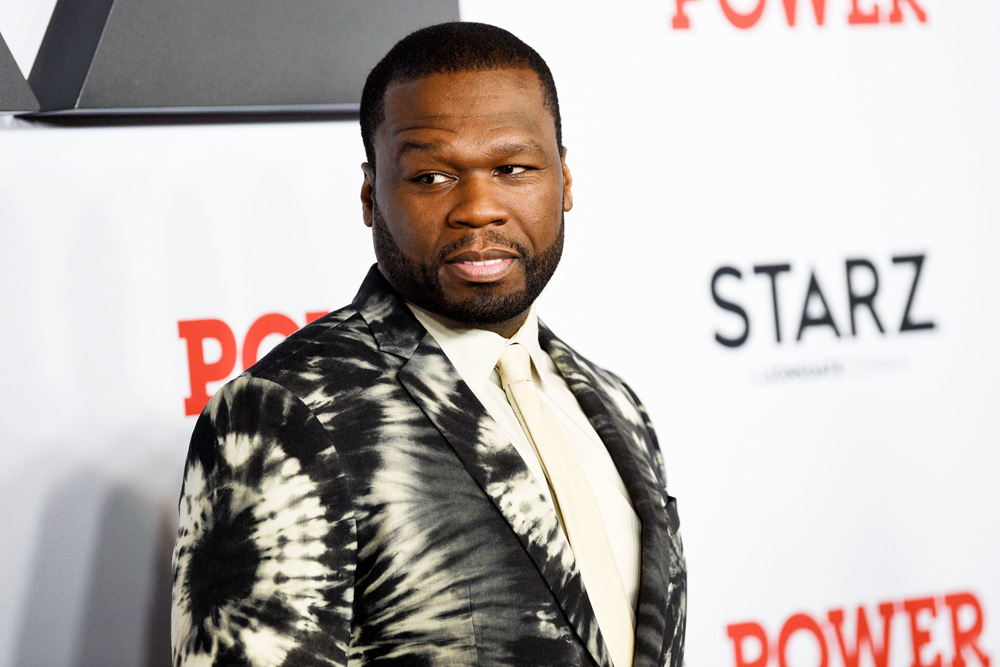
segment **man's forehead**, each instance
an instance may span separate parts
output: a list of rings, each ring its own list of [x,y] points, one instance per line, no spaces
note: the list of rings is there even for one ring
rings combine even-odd
[[[387,85],[385,94],[387,98],[392,94],[404,91],[435,89],[440,86],[445,88],[445,92],[456,87],[488,86],[500,82],[519,83],[525,92],[536,90],[540,99],[544,96],[543,84],[537,73],[529,67],[498,67],[490,68],[434,72],[418,77],[397,78]]]
[[[544,94],[541,81],[531,69],[499,69],[495,70],[468,71],[432,74],[424,77],[395,82],[387,89],[384,101],[386,116],[420,110],[448,109],[451,113],[457,110],[448,108],[455,104],[467,104],[471,101],[492,100],[496,108],[512,105],[527,108],[544,106]]]
[[[384,116],[378,132],[396,151],[432,150],[438,147],[433,140],[415,135],[429,131],[449,132],[487,129],[499,133],[528,134],[552,130],[554,135],[554,119],[545,104],[544,90],[537,74],[531,69],[510,68],[433,74],[425,77],[395,82],[386,91]],[[530,144],[530,136],[512,142]]]

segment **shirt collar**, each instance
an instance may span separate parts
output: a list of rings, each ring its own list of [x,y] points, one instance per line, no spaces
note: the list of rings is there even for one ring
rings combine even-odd
[[[514,335],[508,339],[494,332],[455,324],[407,301],[407,306],[440,346],[460,375],[472,387],[477,387],[488,381],[505,346],[515,342],[526,346],[536,368],[544,368],[543,361],[547,359],[540,347],[538,336],[538,319],[533,305],[529,310],[526,320]]]

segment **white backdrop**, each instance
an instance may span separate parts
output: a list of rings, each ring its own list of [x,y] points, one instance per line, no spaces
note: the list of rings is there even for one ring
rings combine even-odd
[[[1000,182],[1000,60],[995,38],[1000,6],[969,0],[899,0],[901,23],[889,23],[893,0],[826,0],[824,26],[816,26],[812,1],[799,0],[794,27],[775,0],[661,0],[623,3],[462,3],[462,17],[507,26],[549,61],[559,87],[575,195],[563,264],[541,302],[542,318],[579,350],[625,377],[645,401],[660,432],[672,495],[678,498],[689,568],[688,665],[742,667],[851,665],[859,605],[882,652],[881,603],[892,603],[888,657],[876,661],[866,644],[859,666],[984,665],[1000,648],[1000,598],[997,385],[1000,283],[994,278]],[[363,151],[355,122],[65,128],[0,117],[0,346],[5,351],[1,418],[0,665],[166,665],[168,565],[183,460],[194,417],[185,416],[190,364],[178,322],[218,318],[233,332],[239,353],[254,320],[278,312],[301,324],[307,312],[336,308],[350,300],[373,257],[358,198]],[[0,31],[27,73],[54,3],[0,0]],[[862,304],[852,331],[845,261],[868,260],[879,275],[874,307],[884,334]],[[745,311],[748,340],[736,348],[716,342],[741,336],[745,320],[713,300],[712,277],[723,266],[716,296]],[[914,264],[892,258],[924,256],[908,319],[934,328],[900,332],[914,280]],[[788,264],[775,281],[782,337],[776,342],[770,277],[754,267]],[[850,274],[856,296],[872,291],[871,271],[863,266]],[[724,8],[746,15],[763,8],[752,28],[735,28]],[[847,661],[829,612],[843,609]],[[807,326],[796,341],[800,321],[823,318],[824,301],[835,326]],[[879,24],[851,24],[850,13],[871,14],[880,5]],[[691,27],[674,29],[679,4]],[[222,351],[208,342],[206,363]]]

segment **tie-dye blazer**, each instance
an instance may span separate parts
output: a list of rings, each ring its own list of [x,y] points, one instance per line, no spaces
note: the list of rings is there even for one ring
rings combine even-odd
[[[179,533],[174,552],[172,634],[174,665],[612,665],[570,548],[538,481],[436,344],[374,266],[353,303],[294,333],[256,365],[220,390],[197,421],[190,447],[180,503]],[[607,447],[643,524],[634,666],[681,665],[684,643],[686,578],[674,498],[668,496],[656,436],[637,398],[618,378],[584,360],[543,326],[539,338]]]

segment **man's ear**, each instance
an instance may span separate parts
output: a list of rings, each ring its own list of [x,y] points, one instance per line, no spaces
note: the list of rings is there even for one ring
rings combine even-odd
[[[368,227],[372,227],[373,221],[374,189],[375,180],[374,171],[370,164],[366,162],[361,165],[364,176],[361,192],[361,199],[363,207],[363,218],[364,224]]]
[[[567,149],[563,146],[561,160],[564,184],[563,187],[563,208],[564,212],[568,212],[572,209],[573,203],[572,191],[571,191],[573,180],[572,175],[566,162]]]

